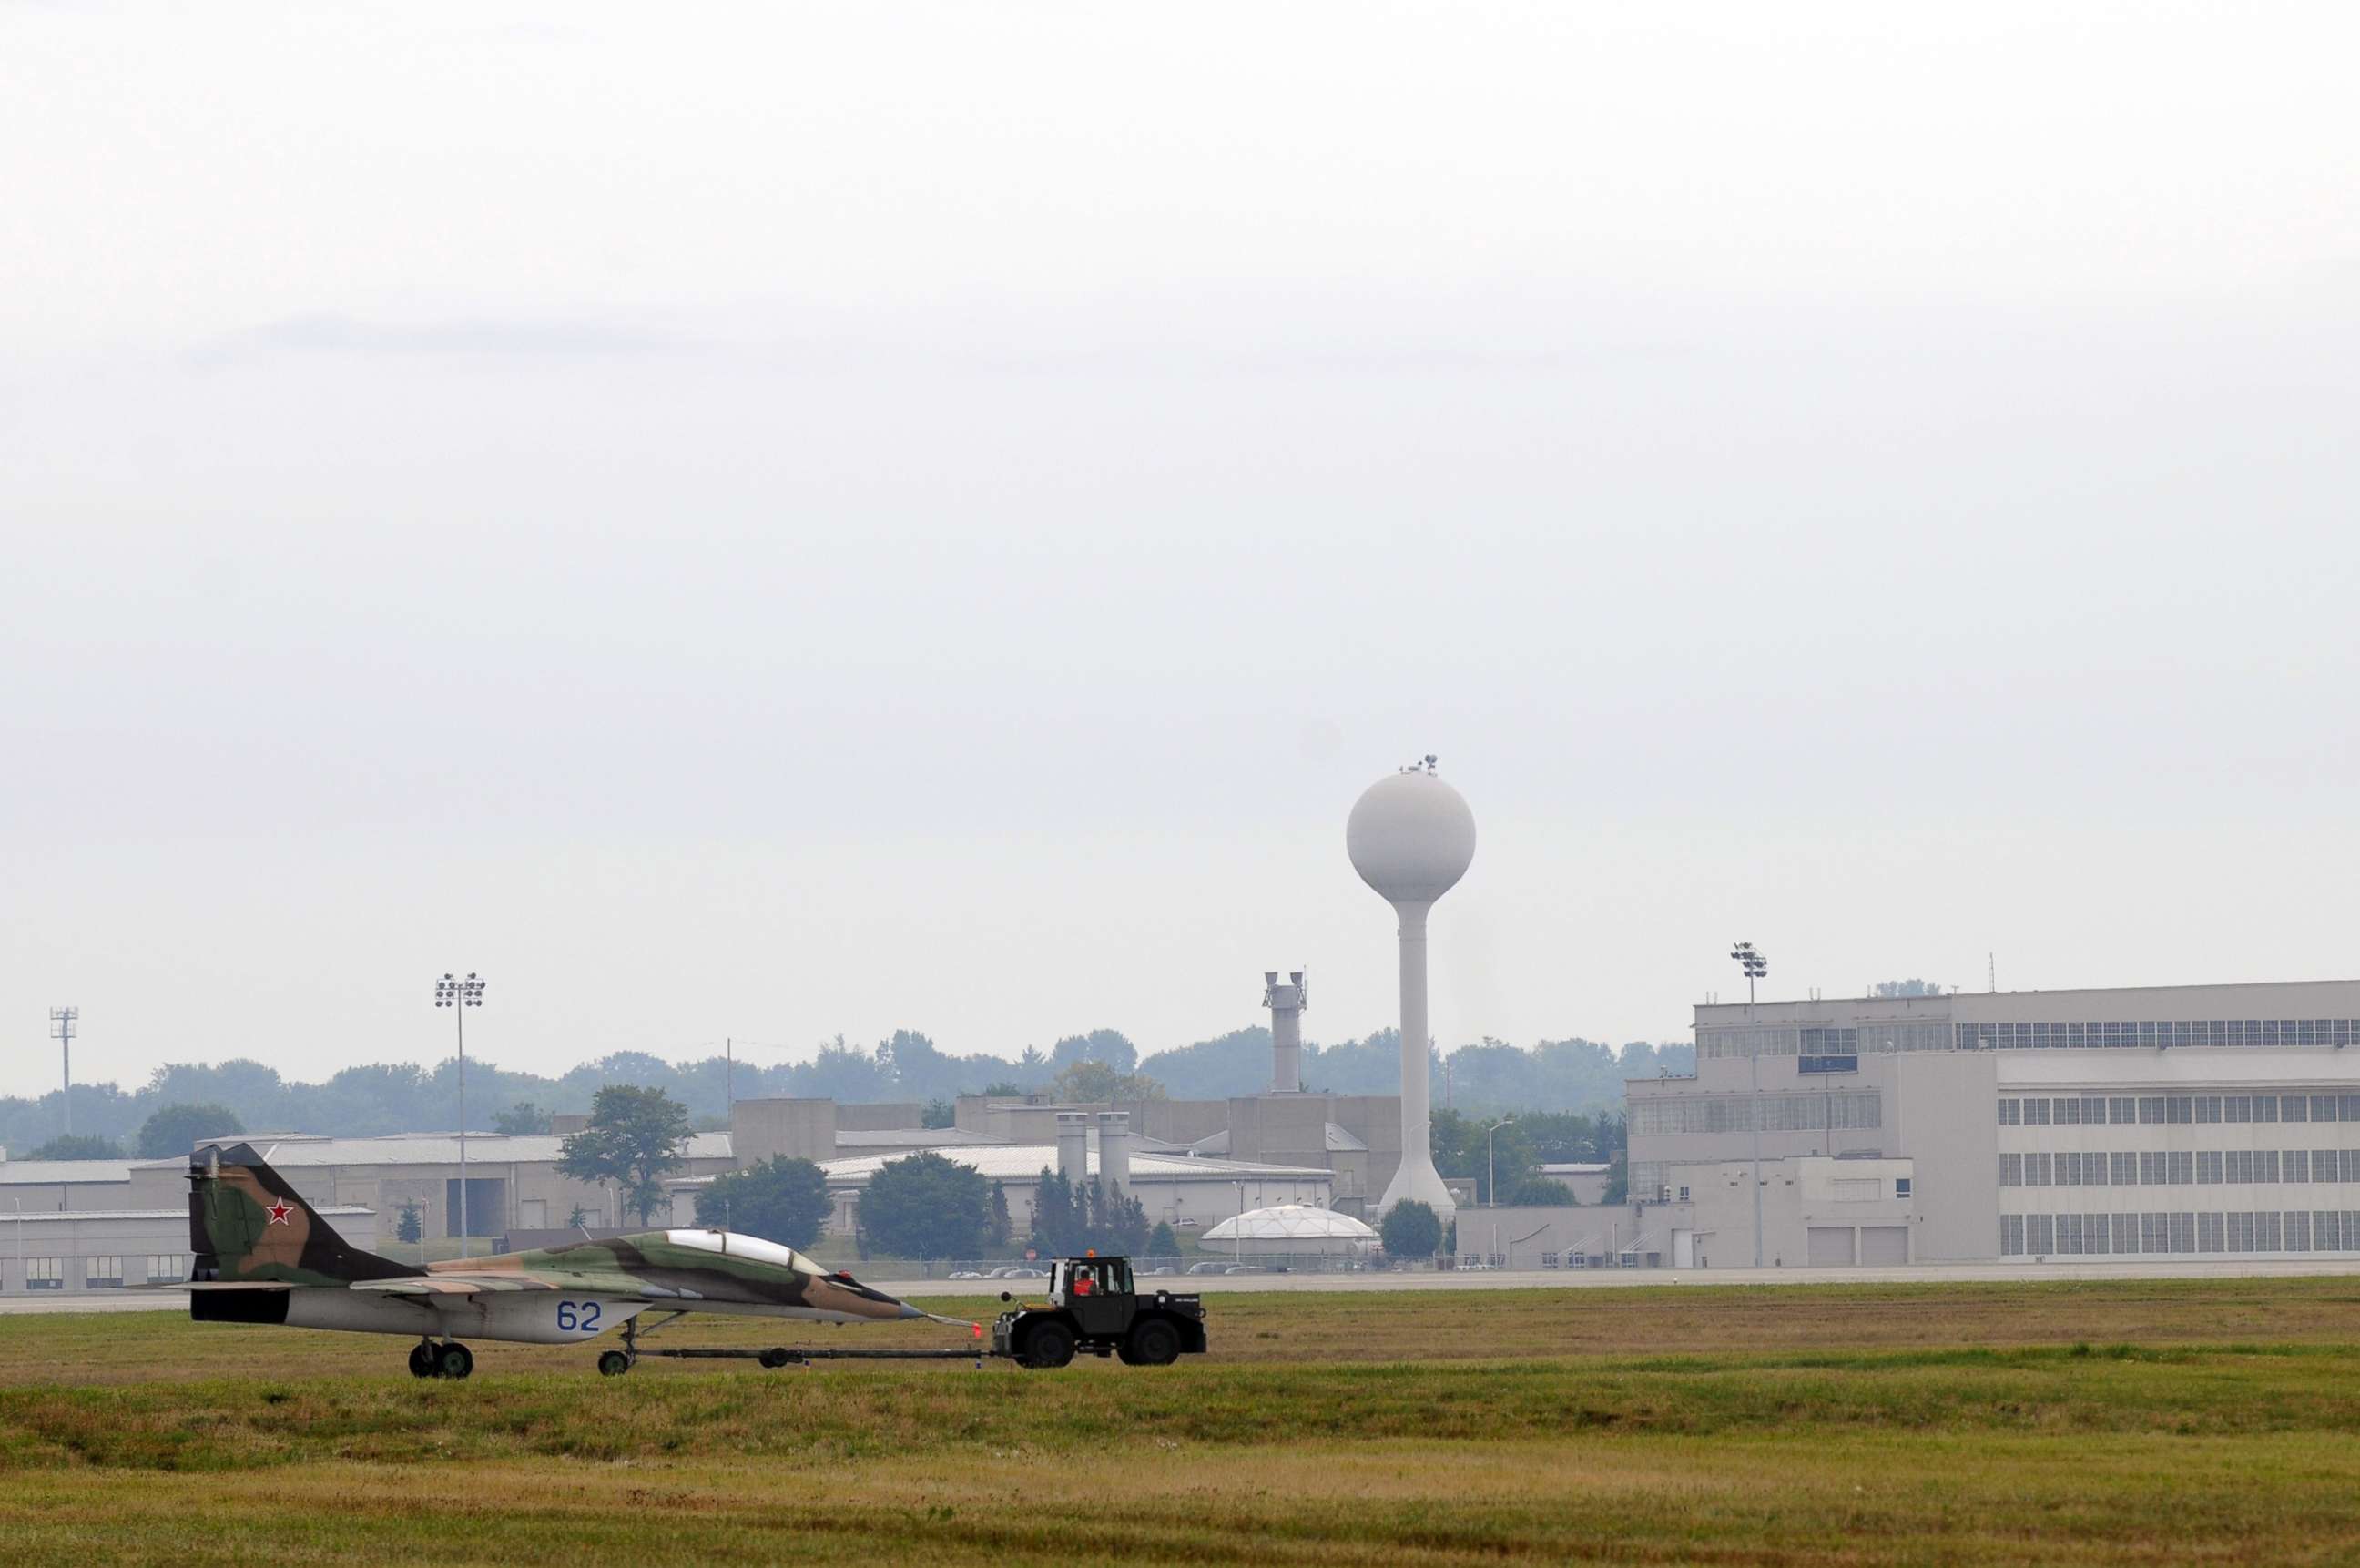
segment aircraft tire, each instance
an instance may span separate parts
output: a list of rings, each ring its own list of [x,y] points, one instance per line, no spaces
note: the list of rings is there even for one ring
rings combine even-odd
[[[774,1347],[763,1351],[758,1358],[759,1365],[767,1369],[778,1369],[789,1365],[791,1358],[783,1348]]]
[[[447,1379],[461,1380],[470,1376],[473,1369],[473,1354],[462,1343],[452,1342],[442,1346],[435,1359],[437,1375]]]
[[[598,1372],[605,1376],[618,1376],[629,1371],[633,1364],[631,1356],[620,1350],[609,1350],[599,1356],[596,1364]]]
[[[411,1348],[409,1356],[409,1369],[413,1377],[425,1378],[437,1376],[436,1359],[433,1346],[426,1342]]]
[[[1076,1348],[1075,1334],[1061,1322],[1050,1321],[1036,1323],[1028,1334],[1024,1354],[1025,1365],[1031,1368],[1052,1369],[1066,1366],[1073,1360]]]

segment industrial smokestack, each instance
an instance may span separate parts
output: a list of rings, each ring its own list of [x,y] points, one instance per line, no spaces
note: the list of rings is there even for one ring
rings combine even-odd
[[[1432,905],[1459,881],[1471,862],[1476,836],[1471,812],[1459,794],[1434,773],[1436,759],[1431,755],[1380,781],[1365,791],[1351,811],[1347,827],[1347,852],[1363,880],[1395,907],[1399,921],[1402,1161],[1381,1200],[1381,1212],[1406,1199],[1426,1202],[1446,1218],[1456,1209],[1432,1161],[1428,1080],[1429,1032],[1426,982],[1426,922]]]
[[[1109,1196],[1127,1191],[1131,1184],[1130,1159],[1130,1113],[1123,1112],[1103,1112],[1098,1113],[1099,1168],[1106,1193]]]
[[[1271,1027],[1273,1051],[1273,1092],[1290,1093],[1301,1091],[1300,1051],[1300,1014],[1307,1003],[1303,971],[1291,971],[1288,984],[1280,985],[1277,971],[1266,971],[1265,1006],[1273,1012]]]
[[[1086,1185],[1087,1180],[1087,1141],[1090,1113],[1061,1111],[1056,1113],[1056,1123],[1059,1174],[1075,1185]]]

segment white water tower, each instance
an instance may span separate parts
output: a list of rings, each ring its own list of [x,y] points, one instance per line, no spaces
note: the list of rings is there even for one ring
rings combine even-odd
[[[1426,920],[1434,903],[1459,881],[1471,862],[1477,836],[1471,812],[1459,794],[1435,773],[1436,757],[1431,755],[1372,784],[1354,806],[1347,825],[1347,852],[1361,878],[1393,906],[1399,917],[1402,1159],[1380,1202],[1381,1212],[1405,1199],[1426,1202],[1447,1220],[1456,1209],[1432,1161],[1429,1109]]]

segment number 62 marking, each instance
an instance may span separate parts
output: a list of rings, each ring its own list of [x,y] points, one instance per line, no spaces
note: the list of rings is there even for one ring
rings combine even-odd
[[[557,1305],[556,1326],[563,1332],[597,1332],[603,1303],[595,1301],[576,1302],[562,1299]]]

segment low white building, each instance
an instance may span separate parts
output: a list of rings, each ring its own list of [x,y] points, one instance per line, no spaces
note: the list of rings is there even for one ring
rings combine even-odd
[[[0,1297],[97,1293],[128,1288],[186,1283],[191,1266],[190,1217],[186,1204],[177,1208],[132,1210],[0,1210]],[[362,1250],[377,1250],[377,1215],[365,1206],[332,1206],[320,1211],[346,1242]]]
[[[1326,1207],[1332,1196],[1333,1176],[1327,1169],[1180,1155],[1134,1148],[1118,1168],[1127,1168],[1127,1181],[1119,1175],[1116,1182],[1143,1205],[1149,1223],[1167,1223],[1176,1230],[1204,1230],[1245,1211],[1275,1203]],[[1034,1144],[942,1147],[931,1152],[977,1171],[1005,1192],[1015,1234],[1028,1231],[1035,1195],[1043,1173],[1074,1168],[1069,1157],[1062,1165],[1058,1144]],[[858,1196],[879,1169],[906,1153],[844,1157],[820,1163],[836,1206],[827,1226],[831,1234],[851,1234]],[[1093,1129],[1079,1174],[1082,1181],[1098,1179],[1102,1172],[1099,1142]]]

